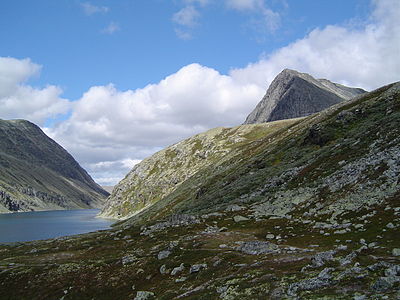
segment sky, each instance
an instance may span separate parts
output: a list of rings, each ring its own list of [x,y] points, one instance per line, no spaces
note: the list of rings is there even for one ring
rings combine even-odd
[[[369,90],[400,80],[400,1],[396,0],[156,0],[118,0],[90,1],[68,0],[1,0],[0,5],[0,119],[26,119],[38,125],[52,138],[70,152],[100,185],[114,185],[126,175],[132,167],[146,157],[165,147],[197,133],[216,127],[240,125],[262,97],[274,77],[286,67],[308,73],[315,77]]]

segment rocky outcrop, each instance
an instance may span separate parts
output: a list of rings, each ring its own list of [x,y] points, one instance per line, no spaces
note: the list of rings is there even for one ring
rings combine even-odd
[[[331,82],[325,79],[316,79],[308,74],[295,71],[289,69],[285,69],[273,80],[264,97],[246,119],[245,124],[250,124],[267,122],[284,119],[288,119],[307,116],[323,110],[333,105],[352,98],[366,92],[358,88],[352,88]]]
[[[67,151],[50,138],[37,126],[29,121],[21,120],[0,120],[0,212],[8,212],[57,209],[71,209],[101,207],[108,193],[95,183],[89,175]]]

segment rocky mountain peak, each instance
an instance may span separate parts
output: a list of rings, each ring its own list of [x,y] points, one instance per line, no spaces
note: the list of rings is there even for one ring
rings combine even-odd
[[[320,111],[330,106],[352,98],[366,91],[358,88],[353,88],[338,84],[325,79],[316,79],[308,74],[289,69],[284,69],[272,82],[265,95],[261,101],[246,119],[245,124],[249,124],[260,123],[284,119],[303,117]]]

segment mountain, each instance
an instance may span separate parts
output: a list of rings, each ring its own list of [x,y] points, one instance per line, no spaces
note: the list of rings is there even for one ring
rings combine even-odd
[[[400,299],[400,293],[400,158],[400,81],[335,105],[319,113],[285,123],[281,121],[270,123],[280,127],[256,134],[232,152],[238,153],[202,167],[157,201],[116,225],[112,230],[56,239],[11,245],[0,245],[0,299],[259,299]],[[246,125],[237,129],[243,130],[257,125]],[[199,145],[195,150],[206,151]],[[167,166],[163,166],[162,172],[166,173]]]
[[[49,137],[37,126],[29,121],[21,120],[0,120],[0,212],[9,212],[39,210],[93,208],[102,206],[108,193],[101,188],[75,160],[69,153]]]
[[[183,182],[200,170],[212,165],[216,166],[224,161],[238,156],[245,151],[250,144],[258,139],[294,122],[296,120],[287,120],[266,124],[244,125],[232,128],[219,127],[194,136],[164,149],[145,159],[134,167],[123,180],[116,185],[101,212],[100,216],[121,219],[125,219],[153,204],[172,192]]]
[[[260,123],[284,119],[288,119],[307,116],[323,110],[333,105],[352,98],[366,92],[358,88],[352,88],[331,82],[325,79],[314,79],[311,75],[288,69],[285,69],[273,80],[264,97],[246,119],[244,124],[249,124]]]

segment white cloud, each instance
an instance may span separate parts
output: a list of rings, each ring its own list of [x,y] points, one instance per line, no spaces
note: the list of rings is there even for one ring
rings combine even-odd
[[[262,0],[225,0],[225,2],[228,8],[234,9],[240,11],[245,11],[254,10],[262,8],[264,8],[264,1]]]
[[[92,4],[88,2],[83,2],[85,3],[80,3],[80,4],[84,11],[86,15],[92,15],[98,13],[107,13],[109,10],[109,8],[105,6],[97,6]]]
[[[268,8],[264,0],[225,0],[225,4],[227,8],[241,12],[250,13],[253,17],[250,23],[251,27],[255,30],[261,34],[272,33],[276,31],[279,27],[281,22],[281,18],[279,13]],[[287,8],[286,1],[282,2],[283,6]]]
[[[200,14],[197,9],[193,6],[189,5],[181,9],[181,10],[174,14],[172,20],[176,23],[183,26],[189,27],[193,27],[198,24],[197,22],[200,16]]]
[[[250,107],[254,106],[263,94],[265,90],[253,84],[238,84],[229,76],[222,75],[213,69],[196,64],[192,64],[185,67],[156,84],[149,85],[142,89],[123,91],[118,91],[113,85],[92,87],[75,104],[71,118],[54,128],[46,129],[47,133],[58,141],[78,159],[98,181],[104,182],[103,174],[95,166],[105,166],[99,162],[113,162],[113,172],[119,171],[120,179],[127,171],[127,162],[139,160],[166,146],[197,133],[222,125],[234,125],[242,123]],[[106,173],[107,178],[116,177]]]
[[[26,80],[33,76],[38,76],[41,66],[31,62],[28,58],[19,60],[14,58],[4,57],[0,57],[0,117],[5,119],[16,118],[28,119],[39,124],[43,124],[47,119],[56,117],[57,115],[67,113],[70,107],[70,102],[60,97],[62,90],[58,87],[50,85],[41,89],[25,84]]]
[[[104,28],[101,32],[105,34],[111,34],[115,33],[115,32],[120,30],[120,29],[119,25],[114,22],[110,22],[108,26]]]
[[[361,28],[348,28],[344,26],[328,26],[322,29],[316,29],[310,32],[306,37],[276,51],[258,62],[241,69],[234,70],[230,73],[235,79],[243,83],[250,82],[260,85],[271,82],[274,76],[284,68],[291,68],[306,72],[318,77],[324,77],[334,81],[353,86],[358,86],[368,89],[373,89],[390,82],[399,80],[400,60],[398,53],[400,53],[400,45],[398,37],[400,36],[400,2],[392,0],[373,1],[375,8],[369,22]]]

